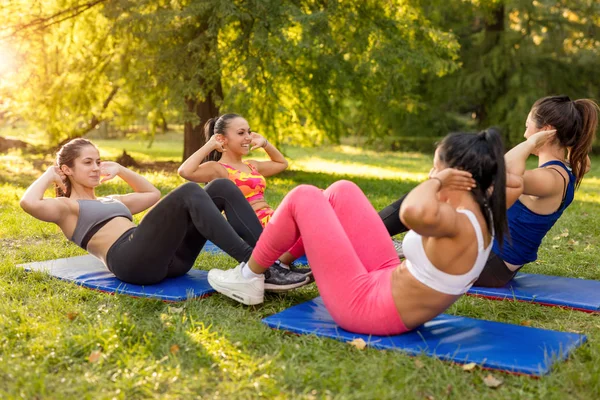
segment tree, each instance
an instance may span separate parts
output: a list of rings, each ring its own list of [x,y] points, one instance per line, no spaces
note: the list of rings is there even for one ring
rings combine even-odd
[[[521,141],[527,114],[534,101],[541,97],[554,94],[567,94],[574,98],[587,97],[598,98],[600,94],[600,76],[596,73],[600,51],[600,3],[592,0],[488,0],[456,3],[448,7],[436,7],[436,2],[414,1],[415,6],[424,8],[424,12],[443,29],[454,31],[461,45],[460,58],[462,67],[453,74],[440,78],[432,77],[423,84],[423,91],[432,107],[418,116],[424,121],[441,120],[440,110],[447,111],[445,118],[450,114],[461,114],[473,117],[474,125],[480,129],[493,125],[502,127],[508,144],[514,144]]]
[[[52,120],[52,137],[60,137],[57,113],[69,110],[69,121],[83,125],[89,116],[117,112],[120,97],[125,96],[138,101],[142,108],[149,110],[158,108],[179,109],[185,124],[184,158],[201,145],[201,128],[206,119],[221,110],[235,110],[247,116],[252,124],[276,141],[337,139],[349,131],[358,131],[370,136],[385,135],[394,130],[398,116],[412,112],[420,101],[419,84],[423,74],[443,75],[455,69],[458,47],[452,35],[437,28],[420,9],[402,1],[285,1],[273,0],[227,1],[215,0],[129,1],[102,2],[62,23],[43,27],[37,34],[40,48],[48,41],[51,51],[44,51],[44,58],[35,58],[30,68],[39,73],[49,63],[61,66],[51,75],[69,83],[67,97],[59,99],[60,88],[35,81],[26,83],[31,90],[15,100],[23,105],[34,99],[32,93],[44,93],[41,108],[54,111],[27,115],[43,123]],[[36,2],[40,12],[12,25],[13,34],[41,15],[52,15],[80,3],[73,0]],[[114,87],[120,88],[107,107],[100,108]],[[95,83],[85,85],[86,93],[76,87],[85,77]],[[64,41],[67,34],[78,40]],[[28,11],[23,0],[20,11]]]

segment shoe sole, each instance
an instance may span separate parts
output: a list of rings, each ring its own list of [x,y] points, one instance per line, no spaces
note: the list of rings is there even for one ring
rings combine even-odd
[[[239,291],[231,290],[230,288],[222,287],[216,282],[212,280],[210,274],[207,280],[211,287],[216,291],[236,301],[246,305],[256,305],[260,304],[264,302],[264,295],[260,296],[251,296],[245,293]]]
[[[277,293],[284,292],[301,287],[309,283],[310,283],[310,278],[306,278],[304,281],[286,285],[278,285],[272,284],[265,282],[265,288],[264,286],[265,291],[273,292]]]

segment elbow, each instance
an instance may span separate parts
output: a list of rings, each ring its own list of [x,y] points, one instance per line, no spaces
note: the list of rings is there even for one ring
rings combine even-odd
[[[22,198],[19,203],[20,207],[26,212],[30,214],[32,212],[30,212],[32,208],[31,202],[24,198]]]
[[[179,167],[177,171],[179,175],[180,176],[185,179],[188,180],[189,180],[189,175],[186,169],[182,166]]]
[[[400,218],[404,225],[412,229],[416,227],[423,227],[432,226],[436,224],[437,220],[437,213],[433,212],[427,207],[423,205],[403,205],[400,211]]]
[[[281,164],[282,164],[282,171],[286,170],[288,168],[289,164],[287,160],[285,159],[284,159]]]
[[[152,192],[151,191],[152,195],[153,204],[157,203],[160,200],[162,196],[161,191],[156,188],[154,188]]]

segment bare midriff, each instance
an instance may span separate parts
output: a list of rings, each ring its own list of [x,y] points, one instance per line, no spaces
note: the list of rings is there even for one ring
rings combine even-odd
[[[267,202],[263,199],[258,199],[256,200],[250,201],[250,204],[251,206],[255,212],[261,209],[270,207]]]
[[[439,292],[423,284],[414,278],[405,266],[405,261],[392,272],[391,284],[392,286],[392,294],[396,308],[403,322],[408,329],[413,329],[442,313],[458,299],[461,295],[450,295]]]
[[[128,230],[136,226],[132,221],[125,217],[115,217],[94,234],[88,243],[87,251],[91,254],[102,260],[106,265],[106,256],[111,246]]]

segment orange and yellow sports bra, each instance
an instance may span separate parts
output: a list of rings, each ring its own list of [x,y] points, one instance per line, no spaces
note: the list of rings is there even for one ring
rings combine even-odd
[[[251,202],[258,200],[264,200],[264,194],[266,187],[266,180],[263,175],[260,174],[253,165],[249,163],[244,163],[249,167],[251,171],[250,173],[241,171],[226,164],[220,163],[226,170],[228,174],[228,179],[235,183],[237,187],[241,190],[247,200]],[[269,206],[260,209],[255,211],[255,212],[263,227],[266,226],[274,212]]]

